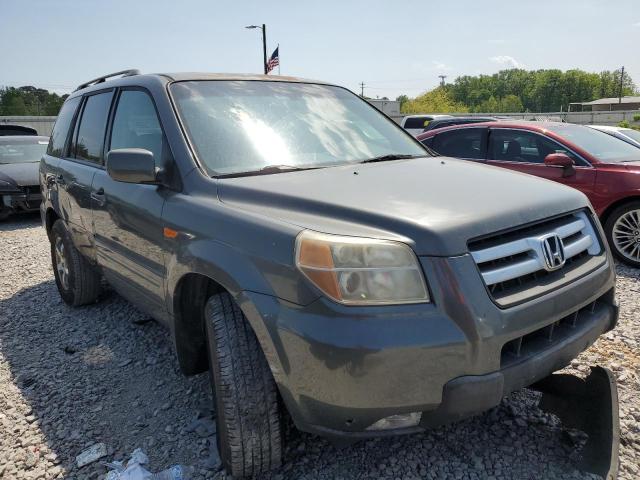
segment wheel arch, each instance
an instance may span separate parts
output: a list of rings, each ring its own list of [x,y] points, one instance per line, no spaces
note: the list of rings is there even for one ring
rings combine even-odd
[[[173,331],[176,350],[180,367],[183,373],[187,375],[193,375],[208,370],[206,335],[204,321],[204,307],[209,297],[219,292],[227,292],[226,288],[209,276],[200,273],[190,272],[183,275],[178,281],[172,296],[173,312]]]
[[[166,303],[181,370],[188,375],[200,373],[208,368],[204,322],[204,305],[209,297],[216,292],[228,292],[238,304],[251,328],[256,335],[272,371],[282,371],[281,361],[265,321],[262,310],[258,304],[266,299],[277,304],[279,295],[274,291],[272,281],[282,279],[272,274],[270,281],[265,273],[264,264],[259,264],[258,260],[229,245],[209,240],[194,240],[185,243],[167,259]]]
[[[626,203],[630,203],[636,201],[640,201],[640,192],[633,195],[622,198],[614,202],[608,206],[600,216],[600,220],[603,228],[612,212],[619,207],[625,205]]]
[[[181,370],[185,375],[194,375],[208,370],[208,360],[204,310],[207,301],[213,294],[225,292],[229,293],[242,311],[249,326],[256,336],[278,385],[282,380],[279,373],[283,372],[282,360],[264,321],[258,304],[265,300],[271,303],[278,301],[272,296],[239,289],[237,284],[221,281],[220,277],[209,272],[191,271],[183,274],[176,283],[171,295],[172,319],[172,330],[178,359]]]
[[[60,219],[60,217],[57,213],[53,208],[49,207],[46,211],[45,216],[45,225],[47,236],[50,238],[52,227],[56,220]]]

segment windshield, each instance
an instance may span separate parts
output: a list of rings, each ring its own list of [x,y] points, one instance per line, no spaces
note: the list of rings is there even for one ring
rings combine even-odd
[[[623,129],[619,132],[635,141],[640,143],[640,131],[635,130],[631,129]]]
[[[581,148],[602,162],[623,162],[636,161],[640,160],[640,149],[626,142],[601,131],[586,127],[577,125],[565,124],[546,126],[548,130],[557,134]]]
[[[0,140],[0,164],[12,164],[38,162],[47,149],[48,141],[44,140],[31,139],[23,137],[15,140]]]
[[[171,91],[179,114],[198,157],[210,175],[222,175],[260,170],[269,166],[285,166],[297,168],[309,168],[347,164],[387,155],[407,155],[424,156],[428,154],[424,148],[392,123],[388,118],[353,94],[339,87],[311,84],[281,82],[243,81],[187,81],[172,84]]]

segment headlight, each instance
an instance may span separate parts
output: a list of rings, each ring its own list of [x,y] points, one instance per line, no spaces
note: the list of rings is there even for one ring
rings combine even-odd
[[[429,298],[425,282],[417,259],[411,248],[404,244],[391,241],[323,234],[304,230],[298,237],[296,244],[296,266],[308,279],[324,293],[335,301],[345,304],[365,305],[415,303],[428,302]]]
[[[0,191],[5,192],[13,192],[20,191],[19,187],[15,184],[11,182],[4,180],[0,179]]]

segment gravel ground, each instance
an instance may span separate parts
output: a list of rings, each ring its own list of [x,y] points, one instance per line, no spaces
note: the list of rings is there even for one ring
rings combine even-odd
[[[49,258],[49,245],[37,217],[21,217],[0,225],[0,478],[63,478],[86,479],[102,478],[107,471],[102,462],[124,459],[138,446],[150,456],[150,469],[157,471],[179,462],[195,468],[195,478],[226,478],[216,465],[208,378],[206,374],[187,379],[180,374],[168,332],[108,290],[99,304],[73,310],[62,303],[56,290]],[[525,389],[510,396],[498,407],[478,417],[417,435],[367,441],[339,450],[320,438],[292,431],[283,467],[266,479],[427,478],[483,479],[592,478],[576,469],[581,449],[567,440],[556,418],[542,413],[537,407],[537,395]],[[618,266],[618,293],[621,304],[621,324],[573,362],[568,370],[584,376],[590,363],[610,367],[618,377],[622,434],[621,447],[621,479],[634,479],[639,477],[640,447],[639,355],[640,271]],[[78,469],[74,459],[82,450],[101,441],[107,446],[107,455],[101,460]]]

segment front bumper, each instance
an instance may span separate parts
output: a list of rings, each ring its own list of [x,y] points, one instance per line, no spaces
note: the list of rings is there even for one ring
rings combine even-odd
[[[27,188],[24,192],[4,193],[0,192],[0,209],[6,208],[15,212],[22,211],[36,211],[38,210],[42,200],[42,196],[39,190],[32,188]]]
[[[508,309],[500,309],[488,297],[472,259],[465,255],[452,258],[420,258],[430,284],[433,303],[382,307],[349,307],[336,304],[322,298],[306,306],[290,304],[266,295],[245,291],[239,300],[262,345],[286,406],[298,428],[331,437],[354,438],[413,432],[435,425],[454,421],[493,407],[509,392],[534,383],[567,364],[605,332],[615,326],[618,314],[613,291],[615,277],[608,257],[594,272],[553,292]],[[387,416],[422,411],[421,424],[400,430],[366,430],[370,425]],[[521,344],[516,356],[510,351],[515,344]]]

